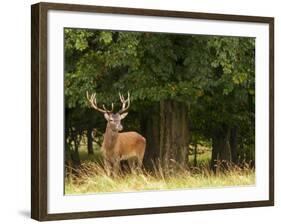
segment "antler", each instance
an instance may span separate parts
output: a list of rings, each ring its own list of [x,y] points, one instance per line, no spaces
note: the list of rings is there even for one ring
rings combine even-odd
[[[90,97],[88,92],[87,90],[86,95],[88,100],[93,108],[103,113],[112,113],[114,108],[114,104],[113,103],[111,104],[112,108],[113,109],[109,110],[104,106],[106,105],[102,105],[103,107],[103,109],[99,108],[97,105],[96,97],[96,93],[92,94],[91,95]]]
[[[122,104],[122,109],[117,113],[121,114],[127,111],[130,105],[130,94],[128,91],[128,96],[126,100],[125,100],[123,95],[119,93],[120,100]]]

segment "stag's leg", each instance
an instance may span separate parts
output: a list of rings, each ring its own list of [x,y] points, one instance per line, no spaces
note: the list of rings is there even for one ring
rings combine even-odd
[[[142,168],[143,156],[143,155],[140,156],[131,158],[128,160],[130,169],[132,173],[134,172],[138,173],[139,170],[140,172]]]
[[[141,169],[142,167],[144,155],[144,149],[143,151],[139,156],[137,161],[138,163],[138,168]]]
[[[138,168],[140,168],[141,170],[142,166],[143,158],[141,158],[137,160]]]
[[[138,169],[142,170],[140,169],[142,169],[144,154],[145,154],[146,143],[146,139],[144,137],[143,139],[143,144],[140,144],[140,146],[138,155],[137,159],[139,160],[137,160],[138,164]]]
[[[130,158],[126,161],[128,161],[129,167],[131,173],[135,170],[136,166],[136,158],[132,157],[134,158]]]
[[[127,173],[131,171],[130,165],[130,161],[128,160],[121,160],[120,163],[120,172],[125,173]]]
[[[114,175],[117,175],[117,177],[120,171],[120,159],[115,159],[113,163],[113,169]]]
[[[141,171],[142,169],[142,164],[143,158],[138,158],[137,161],[137,167],[136,165],[137,169],[137,170]]]
[[[104,168],[106,172],[106,173],[109,177],[111,174],[112,167],[112,163],[109,159],[105,158],[104,161]]]

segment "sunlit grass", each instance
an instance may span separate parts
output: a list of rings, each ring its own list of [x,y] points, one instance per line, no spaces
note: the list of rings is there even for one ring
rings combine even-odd
[[[87,151],[86,144],[82,144],[79,149],[79,153],[82,164],[80,168],[76,170],[76,174],[69,175],[65,180],[65,194],[82,194],[108,192],[127,192],[153,190],[189,189],[196,188],[207,188],[231,186],[255,185],[255,171],[245,163],[242,167],[231,165],[225,171],[219,170],[215,173],[209,169],[209,164],[211,157],[211,150],[207,147],[198,148],[197,161],[197,167],[193,167],[194,163],[194,155],[190,153],[189,158],[189,166],[181,166],[174,161],[173,165],[167,168],[160,164],[155,164],[153,169],[149,171],[143,169],[141,170],[129,172],[121,172],[118,174],[108,175],[101,163],[102,157],[97,145],[95,145],[94,155],[89,155]]]
[[[236,166],[231,167],[224,171],[218,171],[216,174],[210,171],[207,167],[183,169],[183,167],[175,168],[177,166],[174,166],[168,170],[163,170],[163,167],[155,166],[155,170],[148,172],[150,171],[141,170],[111,175],[107,174],[101,165],[91,162],[85,162],[78,172],[78,176],[70,176],[66,179],[65,186],[65,194],[79,194],[105,192],[127,192],[151,190],[157,190],[202,188],[232,186],[255,185],[255,173],[253,169],[246,167],[241,168]]]
[[[206,150],[202,153],[198,153],[197,156],[197,164],[207,165],[210,162],[211,158],[211,153],[212,153],[210,149]],[[192,165],[194,161],[194,154],[190,154],[192,155],[189,155],[189,160]]]

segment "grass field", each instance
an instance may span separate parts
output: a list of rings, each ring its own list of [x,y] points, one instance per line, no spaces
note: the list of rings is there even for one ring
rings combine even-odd
[[[152,171],[141,170],[137,171],[119,173],[118,175],[107,175],[103,167],[96,162],[97,158],[101,158],[98,153],[89,157],[86,150],[80,150],[80,156],[82,161],[82,165],[78,171],[78,176],[69,176],[65,181],[65,194],[81,194],[90,193],[113,192],[127,192],[151,190],[185,189],[190,188],[204,188],[230,186],[255,185],[255,171],[246,165],[242,168],[237,166],[232,166],[227,170],[223,172],[219,171],[215,174],[209,170],[209,162],[211,154],[211,150],[206,150],[197,156],[197,163],[200,168],[196,167],[183,167],[176,163],[171,167],[164,169],[160,164],[156,165]],[[189,158],[191,165],[194,158],[192,154]]]

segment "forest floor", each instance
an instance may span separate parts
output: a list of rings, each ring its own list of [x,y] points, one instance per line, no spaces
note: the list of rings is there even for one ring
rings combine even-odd
[[[173,166],[166,170],[160,165],[156,165],[152,171],[141,170],[128,172],[123,172],[116,175],[107,175],[103,167],[96,162],[97,155],[91,155],[90,158],[85,150],[81,150],[80,155],[82,165],[78,171],[78,176],[70,175],[65,181],[65,194],[83,194],[109,192],[127,192],[140,191],[163,190],[179,189],[202,188],[209,188],[231,186],[255,185],[255,170],[246,165],[242,168],[237,166],[232,166],[223,171],[212,172],[209,168],[209,162],[211,151],[207,150],[197,156],[197,167],[191,167],[187,168],[175,163]],[[192,154],[189,158],[190,163],[192,164],[194,158]]]

